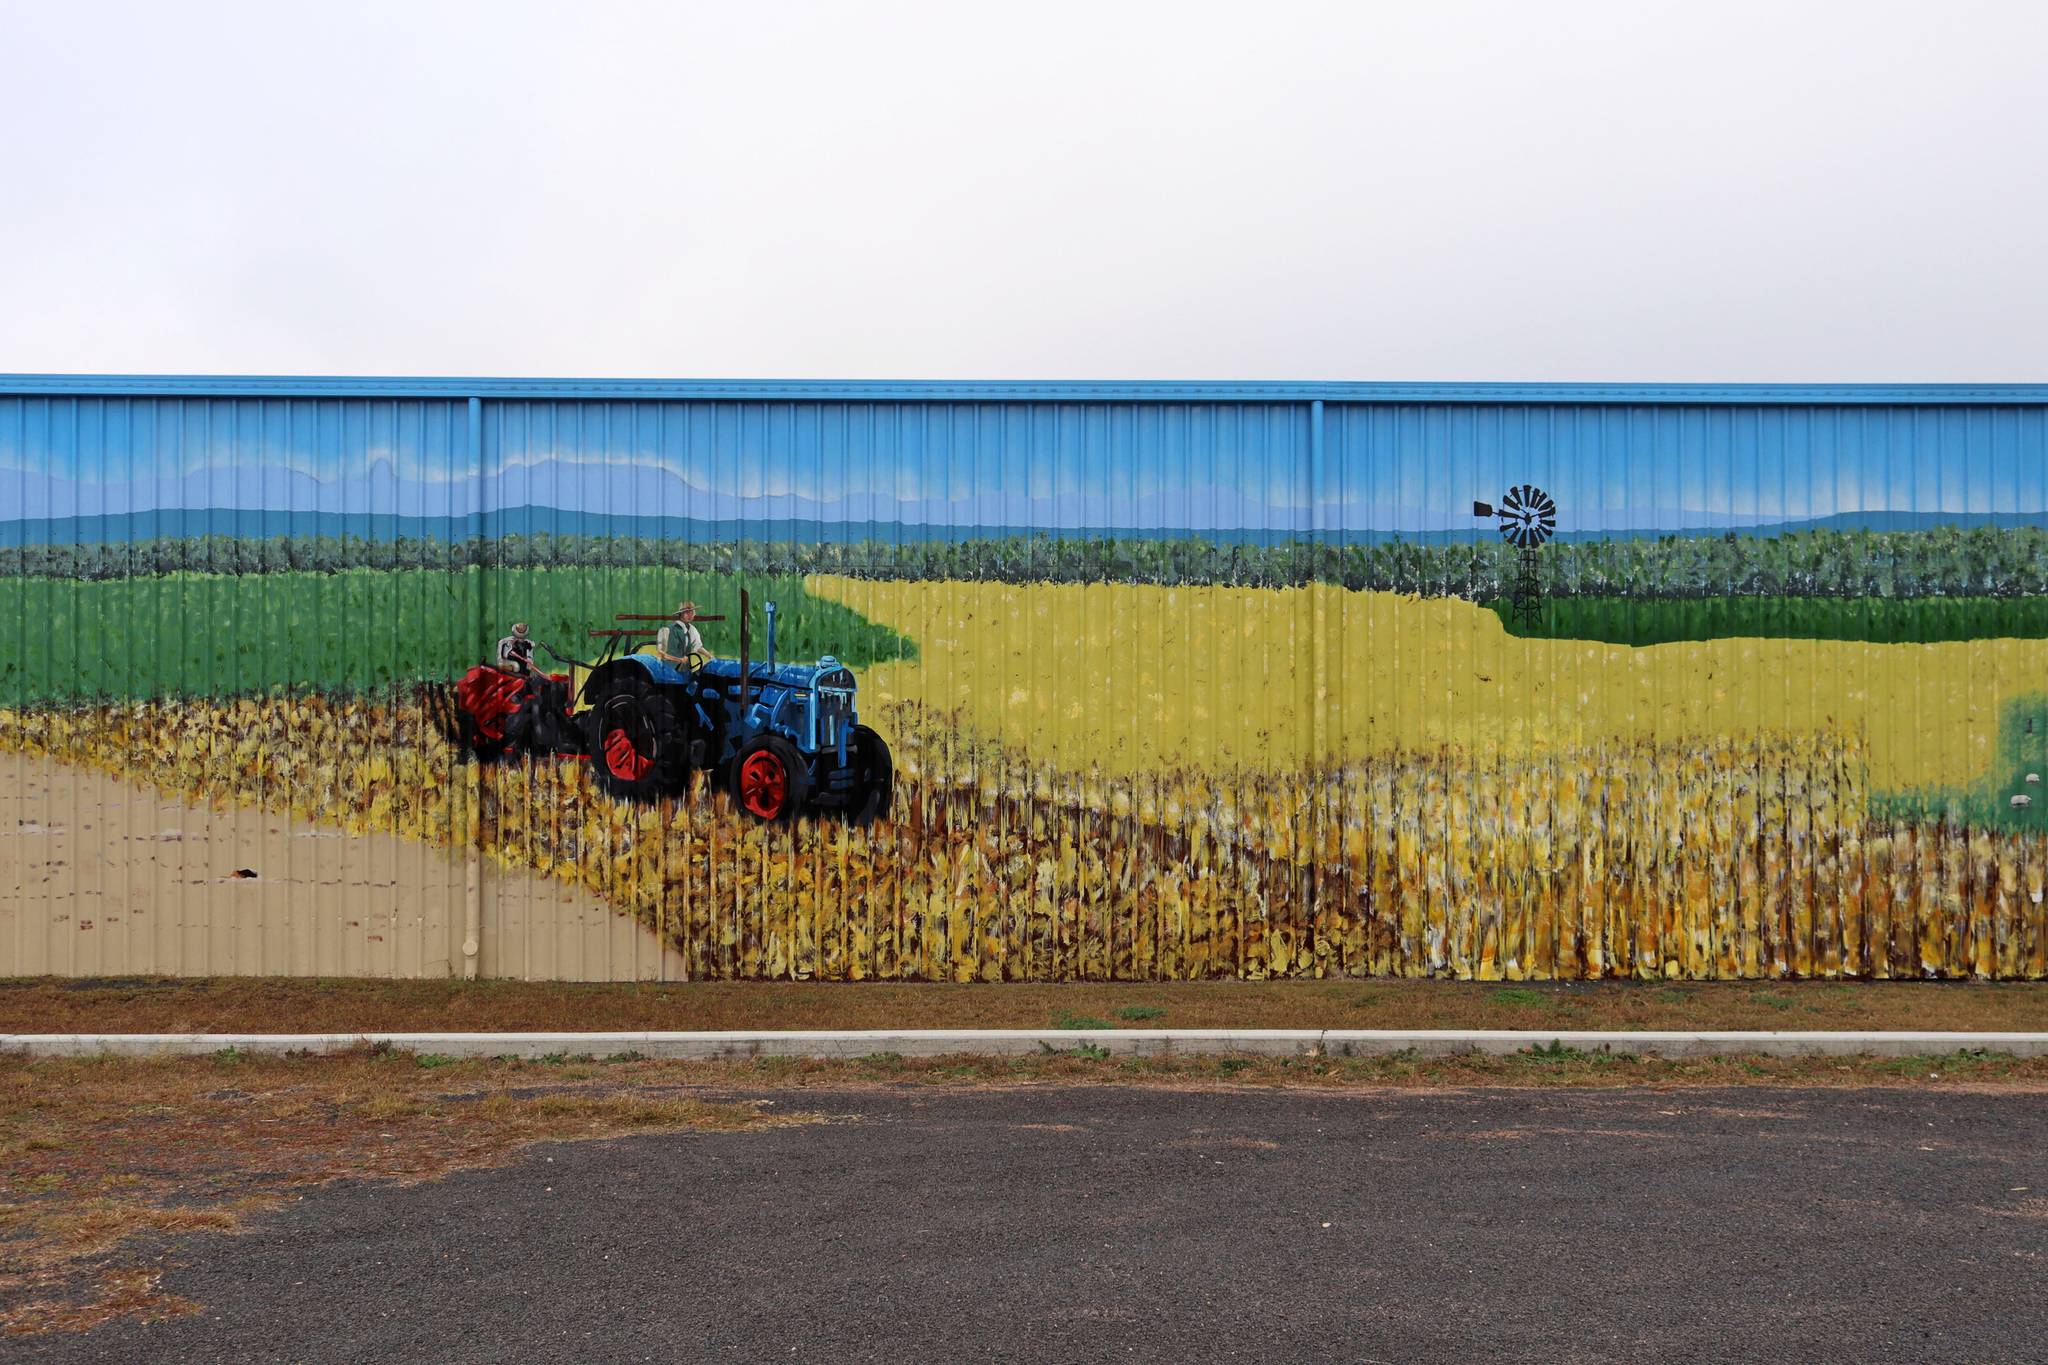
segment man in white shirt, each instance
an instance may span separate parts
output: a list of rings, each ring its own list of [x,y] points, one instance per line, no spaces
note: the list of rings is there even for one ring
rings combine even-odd
[[[698,613],[694,601],[685,601],[678,607],[675,619],[661,627],[656,638],[657,653],[666,661],[690,669],[698,668],[711,657],[694,622]]]
[[[501,671],[521,676],[529,675],[532,670],[532,659],[535,643],[529,637],[529,626],[521,621],[512,627],[512,633],[498,641],[496,664]]]

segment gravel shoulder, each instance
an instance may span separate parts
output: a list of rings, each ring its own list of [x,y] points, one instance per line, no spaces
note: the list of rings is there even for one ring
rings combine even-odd
[[[799,1104],[824,1124],[536,1145],[511,1164],[402,1188],[352,1183],[319,1189],[229,1236],[191,1236],[164,1250],[164,1288],[201,1306],[192,1316],[9,1343],[17,1359],[233,1361],[731,1359],[1731,1361],[1829,1359],[1993,1362],[2035,1359],[2048,1314],[2037,1291],[2048,1242],[2048,1102],[2039,1093],[1877,1089],[1302,1091],[1049,1086],[702,1091],[704,1099]]]

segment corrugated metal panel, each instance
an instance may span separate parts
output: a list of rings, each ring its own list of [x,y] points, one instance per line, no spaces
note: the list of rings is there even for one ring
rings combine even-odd
[[[2048,384],[1788,384],[1388,383],[1258,381],[994,381],[668,380],[664,379],[297,376],[0,375],[0,393],[79,396],[336,397],[581,400],[611,398],[643,400],[1137,402],[1276,402],[1655,404],[2027,404],[2048,401]]]
[[[743,382],[23,378],[0,385],[0,972],[1029,979],[1421,973],[1472,976],[2048,975],[2042,892],[2048,834],[2048,389],[2021,387],[802,384]],[[783,661],[831,654],[855,671],[860,715],[894,754],[894,789],[878,819],[755,820],[722,742],[788,722],[785,787],[878,789],[872,762],[812,739],[818,688],[763,678],[749,696],[789,710],[738,720],[736,685],[653,681],[609,727],[558,724],[536,697],[499,762],[474,763],[478,672],[516,620],[562,655],[586,658],[619,613],[658,615],[694,598],[713,652],[736,654],[742,588],[757,659],[774,599]],[[1526,550],[1504,536],[1499,509],[1531,506],[1555,520]],[[669,778],[651,801],[617,793]]]

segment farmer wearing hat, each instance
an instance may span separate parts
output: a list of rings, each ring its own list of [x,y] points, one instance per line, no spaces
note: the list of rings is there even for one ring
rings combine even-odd
[[[656,641],[657,653],[666,661],[690,669],[698,668],[711,657],[696,626],[697,609],[694,602],[686,600],[677,607],[675,619],[660,628]]]
[[[514,623],[511,634],[498,641],[496,665],[501,671],[527,677],[532,671],[532,659],[535,643],[529,637],[529,628],[526,622]]]

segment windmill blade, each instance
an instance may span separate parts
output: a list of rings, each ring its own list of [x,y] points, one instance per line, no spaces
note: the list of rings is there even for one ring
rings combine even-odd
[[[1513,486],[1503,498],[1499,511],[1501,535],[1511,544],[1523,549],[1533,549],[1547,541],[1556,530],[1556,503],[1543,490],[1530,483]]]

